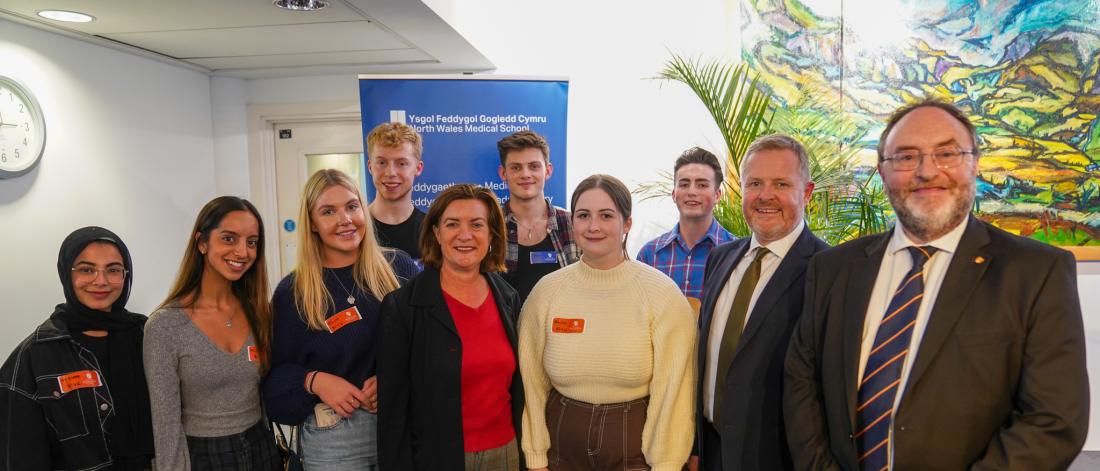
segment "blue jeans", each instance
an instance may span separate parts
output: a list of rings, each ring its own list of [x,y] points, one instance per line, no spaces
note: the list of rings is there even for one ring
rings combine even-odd
[[[321,428],[317,427],[315,418],[312,414],[306,419],[301,428],[302,457],[306,471],[375,471],[378,467],[377,444],[377,416],[358,408],[350,418],[341,418],[335,425]]]

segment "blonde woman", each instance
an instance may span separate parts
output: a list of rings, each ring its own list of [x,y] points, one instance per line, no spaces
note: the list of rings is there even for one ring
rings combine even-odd
[[[262,418],[259,390],[260,379],[268,368],[271,320],[267,294],[263,225],[257,209],[245,199],[227,196],[214,199],[201,209],[191,232],[176,281],[166,300],[145,325],[144,364],[152,410],[156,468],[162,470],[276,470],[281,462],[271,434]]]
[[[297,268],[276,287],[273,299],[274,329],[272,369],[264,384],[264,398],[269,417],[278,423],[301,426],[302,455],[306,469],[343,470],[369,470],[377,468],[377,391],[375,377],[375,349],[379,315],[379,300],[415,274],[417,266],[405,253],[379,247],[358,186],[345,174],[336,170],[321,170],[310,178],[304,189],[299,218],[301,226]]]

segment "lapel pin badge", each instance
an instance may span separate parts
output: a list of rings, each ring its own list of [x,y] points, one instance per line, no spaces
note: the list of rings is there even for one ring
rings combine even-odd
[[[978,264],[982,264],[986,260],[985,258],[981,256],[978,256],[974,258],[974,263]]]

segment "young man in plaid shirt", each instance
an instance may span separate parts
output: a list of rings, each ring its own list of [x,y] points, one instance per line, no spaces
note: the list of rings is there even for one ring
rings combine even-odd
[[[637,255],[637,259],[665,273],[673,279],[688,298],[694,308],[698,311],[703,288],[703,281],[706,259],[711,249],[720,244],[734,240],[734,236],[719,225],[712,213],[721,192],[723,173],[718,159],[713,153],[694,146],[681,154],[674,164],[674,187],[672,195],[679,213],[679,222],[668,232],[645,244]]]
[[[507,231],[506,278],[519,293],[521,300],[525,299],[539,279],[551,272],[579,260],[580,252],[573,238],[570,212],[560,207],[554,206],[544,193],[545,182],[553,174],[553,167],[549,160],[549,145],[541,135],[529,130],[523,130],[510,135],[497,142],[500,159],[499,175],[509,188],[509,198],[503,207]]]

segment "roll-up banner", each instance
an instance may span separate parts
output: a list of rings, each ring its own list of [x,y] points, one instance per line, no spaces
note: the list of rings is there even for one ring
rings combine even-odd
[[[566,139],[568,80],[563,78],[539,78],[496,76],[406,76],[359,75],[359,83],[364,138],[377,125],[386,122],[402,122],[415,128],[422,135],[424,148],[422,156],[424,167],[413,188],[413,204],[425,211],[440,191],[455,183],[472,183],[490,187],[502,200],[507,197],[507,187],[498,174],[499,156],[496,145],[498,140],[516,131],[530,129],[545,137],[549,143],[554,175],[546,182],[545,193],[556,206],[566,207]],[[366,185],[368,199],[374,199],[374,185]]]

